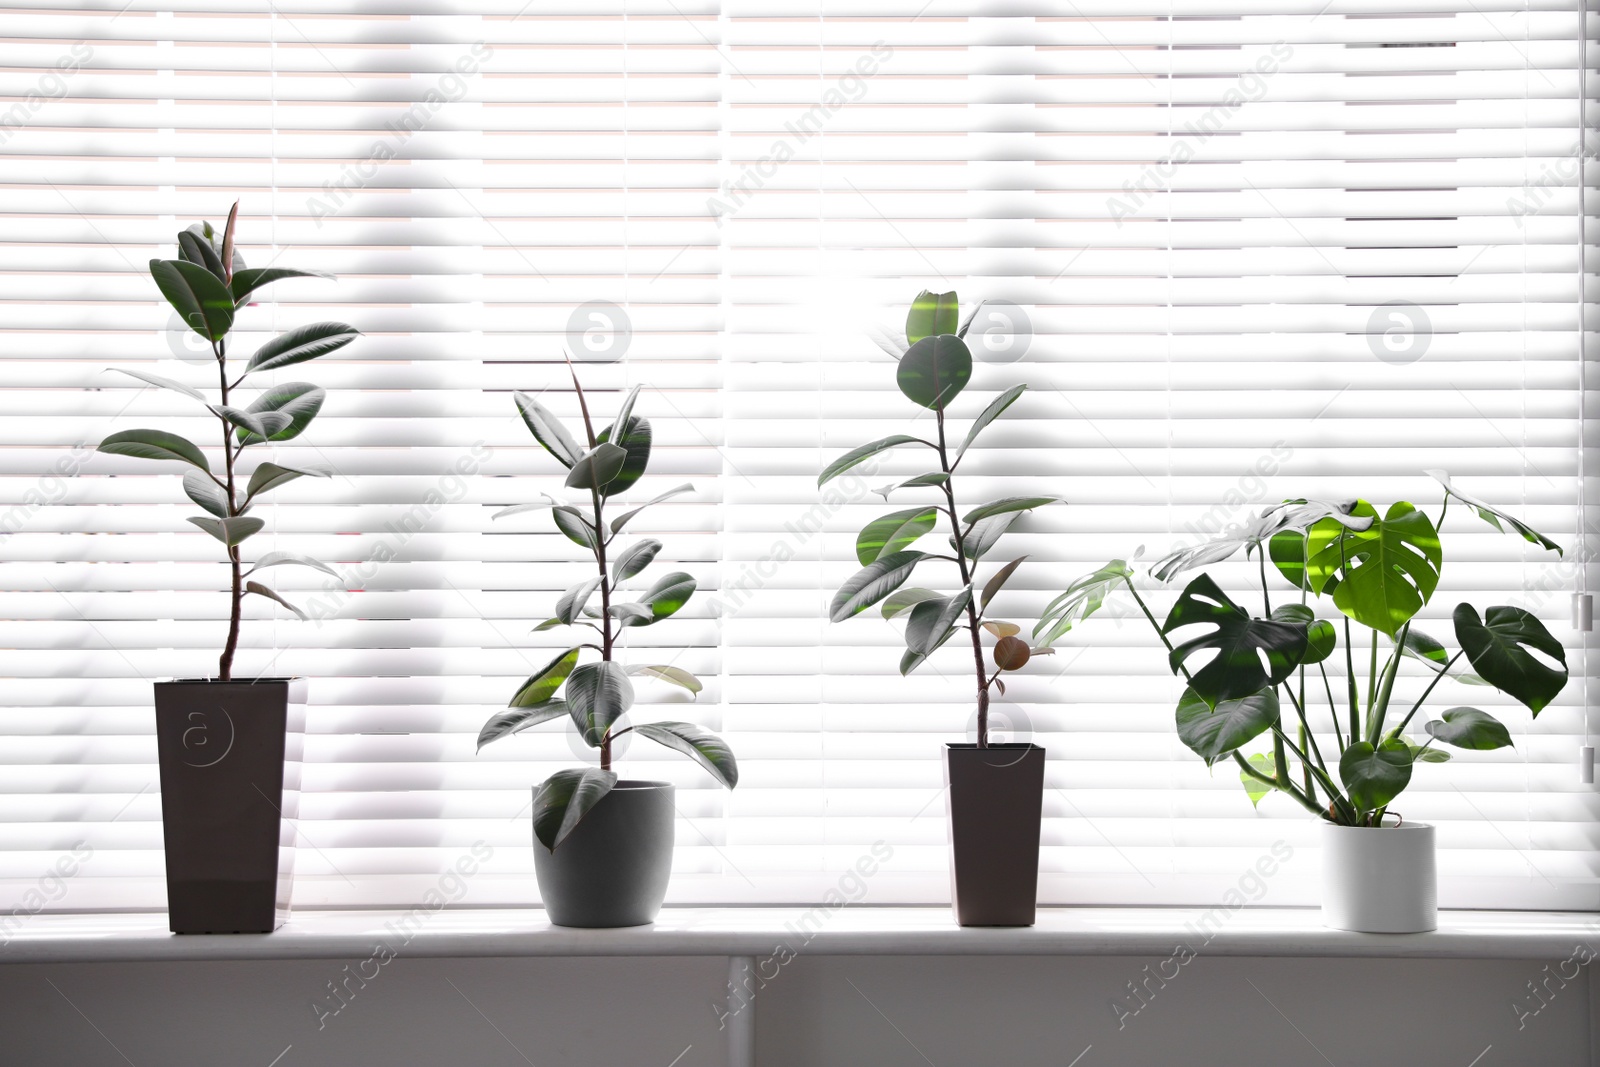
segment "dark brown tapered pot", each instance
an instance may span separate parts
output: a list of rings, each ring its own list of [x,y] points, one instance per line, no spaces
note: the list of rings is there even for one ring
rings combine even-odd
[[[280,678],[222,682],[204,679],[159,682],[154,684],[170,929],[175,933],[269,933],[288,919],[305,710],[305,681]]]
[[[1045,750],[1034,744],[995,744],[982,749],[970,744],[948,744],[944,752],[951,839],[952,901],[958,923],[963,926],[1028,926],[1034,924],[1037,893]]]

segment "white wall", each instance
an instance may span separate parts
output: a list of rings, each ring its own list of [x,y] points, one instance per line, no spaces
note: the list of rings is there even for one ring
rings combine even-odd
[[[1120,1029],[1108,1002],[1152,960],[1128,958],[799,958],[757,995],[761,1067],[1070,1067],[1140,1067],[1160,1064],[1373,1067],[1579,1067],[1590,1062],[1588,977],[1558,988],[1546,1008],[1519,1021],[1511,1006],[1550,961],[1402,961],[1197,958]],[[722,1067],[726,1061],[713,1005],[722,1002],[726,969],[721,959],[399,959],[319,1028],[312,1003],[341,972],[336,961],[0,966],[0,1064],[11,1067],[270,1067],[342,1067]]]

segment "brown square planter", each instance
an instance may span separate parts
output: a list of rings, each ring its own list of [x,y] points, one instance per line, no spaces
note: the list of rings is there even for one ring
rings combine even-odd
[[[944,752],[951,840],[952,901],[958,923],[963,926],[1028,926],[1034,924],[1037,895],[1045,750],[1034,744],[999,744],[980,749],[973,744],[948,744]]]
[[[269,933],[288,919],[304,725],[305,681],[281,678],[222,682],[204,679],[157,682],[154,687],[170,929],[175,933]]]

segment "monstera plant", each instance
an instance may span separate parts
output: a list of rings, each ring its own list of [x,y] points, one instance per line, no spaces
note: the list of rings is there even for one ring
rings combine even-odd
[[[178,259],[149,261],[150,275],[185,327],[209,344],[216,386],[209,396],[200,388],[144,370],[116,368],[146,384],[189,398],[215,422],[212,451],[179,434],[154,428],[114,432],[98,445],[100,453],[184,464],[183,491],[204,513],[187,520],[217,542],[229,566],[229,626],[214,678],[156,682],[155,696],[171,925],[178,932],[270,931],[287,916],[289,880],[280,873],[280,821],[293,818],[299,782],[283,778],[285,756],[297,763],[304,688],[299,679],[233,678],[245,597],[256,596],[306,616],[262,580],[267,569],[294,564],[337,576],[332,567],[307,555],[269,550],[246,564],[243,545],[266,526],[255,510],[273,490],[302,477],[328,477],[329,471],[287,457],[272,447],[299,438],[323,407],[324,390],[307,382],[272,382],[269,373],[327,355],[351,343],[359,332],[343,322],[316,322],[267,339],[240,366],[228,357],[237,320],[265,285],[284,279],[331,276],[283,267],[247,268],[236,242],[237,202],[221,232],[199,222],[178,234]],[[240,389],[254,391],[248,405],[240,401]]]
[[[1023,925],[1033,922],[1044,750],[1032,744],[1004,747],[1023,750],[991,759],[989,731],[990,691],[1005,694],[1004,674],[1022,669],[1033,656],[1050,651],[1047,644],[1029,646],[1017,623],[990,615],[991,604],[1027,557],[1016,557],[982,577],[979,573],[1005,533],[1026,513],[1061,500],[1053,495],[1008,496],[964,508],[957,504],[958,472],[982,433],[1025,393],[1025,384],[1006,388],[973,414],[958,444],[952,437],[950,408],[974,376],[973,357],[965,339],[973,318],[960,322],[957,294],[922,291],[907,314],[903,354],[899,354],[896,383],[902,395],[933,419],[932,434],[895,433],[857,447],[827,465],[817,480],[819,487],[890,449],[910,448],[928,456],[927,470],[878,489],[885,499],[898,492],[923,497],[927,502],[888,513],[865,525],[855,539],[854,551],[860,569],[843,583],[828,608],[832,622],[842,623],[878,604],[884,619],[906,619],[899,673],[909,676],[953,638],[971,642],[971,689],[976,705],[975,745],[949,745],[945,758],[950,779],[955,902],[958,917],[965,925]],[[925,575],[937,566],[955,580],[939,588],[906,585],[915,574]],[[947,532],[948,552],[915,547],[941,527]]]
[[[1416,618],[1436,595],[1445,561],[1440,531],[1453,499],[1493,526],[1558,554],[1559,546],[1524,522],[1456,487],[1444,471],[1428,471],[1444,488],[1437,519],[1403,500],[1381,512],[1366,500],[1335,503],[1295,500],[1268,508],[1241,532],[1169,555],[1151,569],[1161,581],[1245,553],[1259,572],[1259,613],[1229,594],[1207,573],[1190,579],[1163,621],[1158,623],[1122,560],[1077,581],[1047,609],[1039,631],[1056,633],[1092,613],[1114,587],[1125,586],[1166,647],[1169,667],[1187,683],[1174,712],[1179,737],[1208,764],[1233,760],[1253,802],[1276,790],[1329,824],[1378,828],[1420,764],[1446,762],[1455,750],[1493,750],[1513,745],[1508,728],[1491,713],[1471,706],[1451,706],[1436,717],[1424,709],[1442,683],[1497,688],[1537,715],[1558,696],[1568,678],[1563,647],[1534,614],[1517,606],[1457,604],[1450,615],[1454,651],[1424,629]],[[1407,662],[1422,673],[1420,692],[1401,699],[1397,683]],[[1269,752],[1246,753],[1259,737],[1269,743]],[[1274,596],[1271,571],[1285,584]],[[1318,716],[1314,705],[1326,701],[1327,713]]]
[[[650,922],[660,905],[670,864],[673,809],[670,784],[622,781],[612,768],[617,743],[631,732],[690,757],[729,790],[738,783],[738,767],[732,751],[718,736],[694,724],[674,721],[623,724],[634,702],[633,677],[649,677],[698,695],[703,684],[685,669],[664,663],[623,664],[616,656],[625,634],[671,617],[688,603],[697,583],[687,572],[669,572],[634,594],[627,593],[664,548],[657,537],[624,540],[624,534],[647,508],[693,490],[690,484],[678,485],[608,519],[608,506],[638,483],[648,467],[653,437],[650,421],[633,413],[639,386],[627,393],[613,421],[597,433],[586,396],[573,371],[573,386],[583,419],[582,445],[535,399],[518,391],[513,398],[532,437],[567,470],[565,486],[579,494],[578,504],[547,501],[504,508],[495,517],[548,509],[558,532],[587,552],[595,567],[591,576],[565,590],[536,632],[559,628],[592,631],[591,636],[562,650],[520,686],[506,710],[488,719],[478,736],[478,748],[543,722],[569,717],[583,742],[598,753],[598,766],[558,770],[535,790],[533,822],[541,890],[555,922],[562,925],[613,926]]]

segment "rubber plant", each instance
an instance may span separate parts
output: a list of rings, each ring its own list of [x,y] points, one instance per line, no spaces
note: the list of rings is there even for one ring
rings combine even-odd
[[[884,619],[907,617],[900,675],[908,675],[963,630],[971,642],[977,707],[977,747],[988,748],[988,717],[991,688],[1004,695],[1003,673],[1022,669],[1032,656],[1051,652],[1047,641],[1031,645],[1019,637],[1020,625],[986,615],[991,602],[1027,557],[1017,557],[995,570],[980,587],[979,568],[1014,522],[1030,511],[1061,500],[1047,495],[1002,497],[961,512],[957,502],[957,473],[981,433],[1025,393],[1026,385],[1014,385],[993,398],[972,420],[959,445],[952,445],[948,409],[972,379],[973,358],[964,338],[973,318],[960,322],[957,294],[922,291],[907,312],[904,353],[900,354],[895,382],[905,398],[934,415],[933,439],[899,432],[857,447],[827,465],[817,480],[819,488],[875,456],[902,447],[931,450],[937,467],[875,490],[886,499],[895,492],[916,491],[931,501],[889,513],[867,524],[856,537],[855,550],[860,569],[843,583],[829,605],[831,622],[844,622],[880,602]],[[930,562],[950,565],[956,579],[954,592],[905,585],[917,570]],[[949,553],[926,551],[912,547],[941,525],[948,529]],[[985,662],[984,633],[992,637],[992,672]],[[897,355],[898,344],[884,346]]]
[[[1407,733],[1441,682],[1494,687],[1518,701],[1535,717],[1561,692],[1569,678],[1563,648],[1535,615],[1517,606],[1457,604],[1450,616],[1456,645],[1454,652],[1415,623],[1438,589],[1444,560],[1440,531],[1453,499],[1491,525],[1559,554],[1559,545],[1517,518],[1457,488],[1445,471],[1427,471],[1444,489],[1437,520],[1404,500],[1380,513],[1371,503],[1292,500],[1266,509],[1240,532],[1173,553],[1150,568],[1160,582],[1243,553],[1256,561],[1261,586],[1259,615],[1234,599],[1207,573],[1191,579],[1160,624],[1138,591],[1132,569],[1120,559],[1077,581],[1049,605],[1038,627],[1046,635],[1063,632],[1092,613],[1115,587],[1125,586],[1166,647],[1170,670],[1187,682],[1174,714],[1179,737],[1209,765],[1231,758],[1253,803],[1275,790],[1318,816],[1337,825],[1378,827],[1418,765],[1452,758],[1437,743],[1463,750],[1495,750],[1513,745],[1507,726],[1483,709],[1457,705],[1422,721],[1423,742]],[[1413,700],[1399,699],[1397,681],[1409,662],[1420,672],[1420,694]],[[1268,563],[1292,595],[1274,603]],[[1258,737],[1270,742],[1270,752],[1244,753]],[[1318,701],[1326,700],[1327,715],[1314,714]],[[1328,663],[1344,666],[1330,678]]]
[[[113,368],[155,387],[176,392],[202,405],[217,422],[220,464],[215,468],[203,447],[177,434],[150,428],[112,433],[98,445],[99,452],[189,465],[182,482],[186,496],[208,514],[187,519],[222,544],[231,572],[229,630],[218,664],[217,681],[229,681],[239,640],[244,597],[256,595],[279,604],[304,620],[303,612],[251,574],[284,564],[306,566],[337,577],[333,567],[307,556],[281,550],[264,553],[246,568],[241,549],[245,542],[264,528],[264,520],[250,513],[269,491],[301,477],[329,477],[329,471],[276,458],[248,463],[270,443],[283,443],[301,436],[321,409],[325,390],[304,381],[262,386],[248,406],[240,406],[238,391],[252,375],[316,359],[346,346],[360,333],[343,322],[317,322],[284,332],[263,343],[236,373],[229,361],[229,344],[237,315],[263,286],[285,278],[333,277],[324,273],[279,267],[247,268],[236,244],[237,201],[220,235],[209,223],[196,223],[178,234],[178,260],[151,259],[148,269],[164,297],[188,328],[208,342],[214,359],[217,388],[215,403],[198,388],[147,371]]]
[[[534,802],[534,831],[541,844],[553,851],[619,780],[612,768],[615,744],[628,733],[635,733],[691,757],[727,789],[737,786],[738,770],[734,754],[718,736],[692,723],[671,721],[621,725],[635,699],[632,677],[645,676],[678,686],[697,696],[703,685],[691,672],[669,664],[624,665],[615,656],[625,630],[653,625],[677,613],[696,591],[696,579],[682,571],[665,574],[632,599],[623,599],[623,590],[648,568],[664,545],[656,538],[644,537],[623,546],[619,542],[629,524],[646,508],[693,490],[692,483],[676,486],[607,520],[607,507],[639,481],[647,469],[652,445],[651,423],[633,412],[640,387],[627,393],[614,420],[596,433],[584,390],[572,369],[574,390],[582,413],[584,447],[535,399],[519,391],[513,396],[522,419],[537,442],[567,470],[565,486],[587,497],[576,506],[553,500],[504,508],[495,519],[534,510],[549,510],[557,530],[591,555],[594,574],[567,589],[557,600],[553,616],[538,625],[535,632],[579,626],[594,631],[594,638],[565,648],[521,685],[504,711],[488,719],[478,736],[478,748],[552,719],[570,718],[586,745],[598,750],[598,766],[559,770],[542,783]]]

